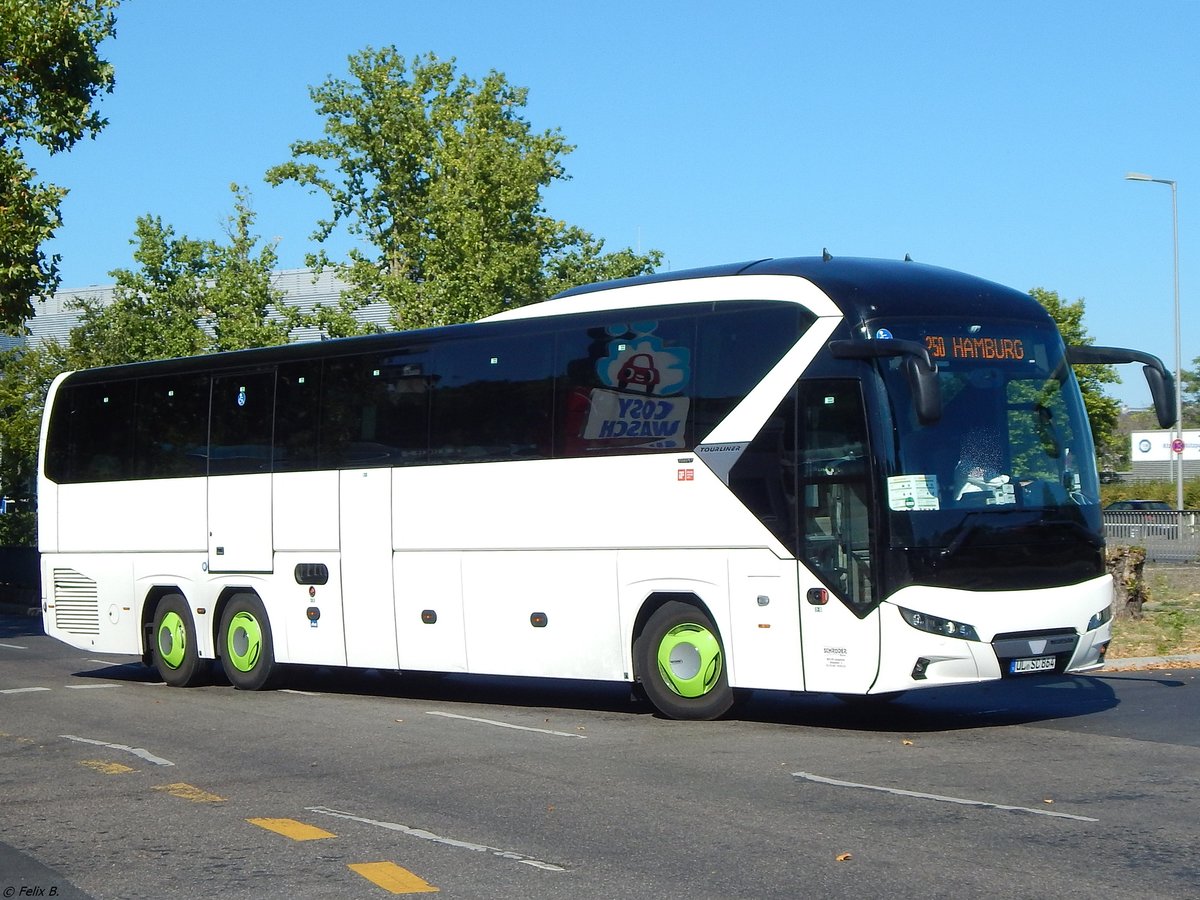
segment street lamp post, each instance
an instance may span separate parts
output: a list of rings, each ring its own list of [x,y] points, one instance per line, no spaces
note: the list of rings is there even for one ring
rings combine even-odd
[[[1166,184],[1170,186],[1172,198],[1174,285],[1174,324],[1176,400],[1176,439],[1182,442],[1183,438],[1182,411],[1182,364],[1178,240],[1177,189],[1176,181],[1151,177],[1145,173],[1126,173],[1125,180]],[[1176,509],[1182,511],[1184,507],[1183,500],[1183,452],[1175,453],[1177,466],[1176,475]]]

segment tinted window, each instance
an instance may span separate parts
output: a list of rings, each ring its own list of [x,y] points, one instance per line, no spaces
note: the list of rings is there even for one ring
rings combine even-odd
[[[273,471],[296,471],[316,468],[318,464],[318,447],[320,416],[321,365],[319,361],[303,361],[282,365],[277,369],[273,456]]]
[[[333,467],[347,467],[420,464],[426,462],[430,373],[430,354],[423,348],[407,348],[393,351],[338,358],[327,362],[324,373],[319,465]]]
[[[689,413],[691,401],[695,322],[692,316],[633,321],[616,312],[598,323],[559,333],[555,406],[558,416],[556,454],[562,457],[679,449],[690,445]]]
[[[142,379],[137,382],[137,406],[134,445],[134,476],[140,478],[204,476],[207,469],[207,431],[209,407],[209,379],[207,375],[182,375]]]
[[[553,381],[552,377],[553,339],[551,335],[468,340],[438,347],[431,412],[430,459],[431,463],[539,458],[551,456]]]
[[[240,474],[270,471],[274,398],[274,371],[215,376],[212,381],[212,402],[209,444],[209,474]]]
[[[132,448],[135,390],[134,381],[65,387],[57,396],[48,437],[46,467],[48,476],[59,483],[121,480],[132,476]]]
[[[727,415],[784,355],[815,320],[812,314],[792,304],[760,302],[746,304],[739,308],[698,316],[699,335],[695,371],[695,437],[699,443]]]

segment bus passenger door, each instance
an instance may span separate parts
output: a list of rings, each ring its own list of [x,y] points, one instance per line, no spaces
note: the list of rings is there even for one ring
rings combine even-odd
[[[800,554],[799,583],[801,632],[806,690],[864,694],[876,680],[879,662],[879,611],[874,602],[873,521],[873,484],[865,414],[860,385],[855,380],[800,380],[797,411],[797,490],[800,521]]]
[[[207,494],[208,518],[208,572],[273,572],[272,495],[271,457],[274,392],[274,371],[265,371],[213,377],[211,387],[211,409],[209,425]]]
[[[388,467],[340,471],[340,532],[343,608],[347,665],[355,667],[397,669],[398,663],[395,605],[393,599],[392,530],[392,476]]]

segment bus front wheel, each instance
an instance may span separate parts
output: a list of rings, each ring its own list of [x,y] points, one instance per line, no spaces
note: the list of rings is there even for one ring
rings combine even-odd
[[[240,690],[260,690],[269,686],[276,669],[270,625],[261,601],[252,594],[239,594],[230,599],[222,614],[219,632],[219,647],[223,671],[232,685]]]
[[[650,617],[634,648],[636,672],[648,699],[665,716],[676,719],[708,720],[718,718],[728,712],[734,703],[734,694],[729,685],[722,646],[717,630],[707,615],[695,606],[679,601],[669,601],[657,609]]]
[[[164,682],[172,686],[185,687],[199,683],[204,673],[201,660],[198,655],[195,626],[186,600],[181,594],[167,594],[161,598],[155,611],[152,641],[154,665]]]

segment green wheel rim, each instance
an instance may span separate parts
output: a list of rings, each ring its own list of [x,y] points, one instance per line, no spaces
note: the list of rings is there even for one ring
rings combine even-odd
[[[721,648],[715,635],[707,629],[697,624],[687,623],[671,628],[659,643],[657,661],[663,680],[671,690],[682,697],[697,698],[705,695],[715,687],[721,673],[722,663]]]
[[[187,648],[187,637],[186,624],[180,615],[173,611],[169,611],[163,618],[159,626],[157,640],[159,655],[163,662],[171,669],[178,669],[185,659]]]
[[[234,668],[243,673],[248,673],[254,669],[261,654],[263,642],[262,628],[255,616],[248,612],[243,611],[235,614],[231,619],[227,637],[227,655]]]

